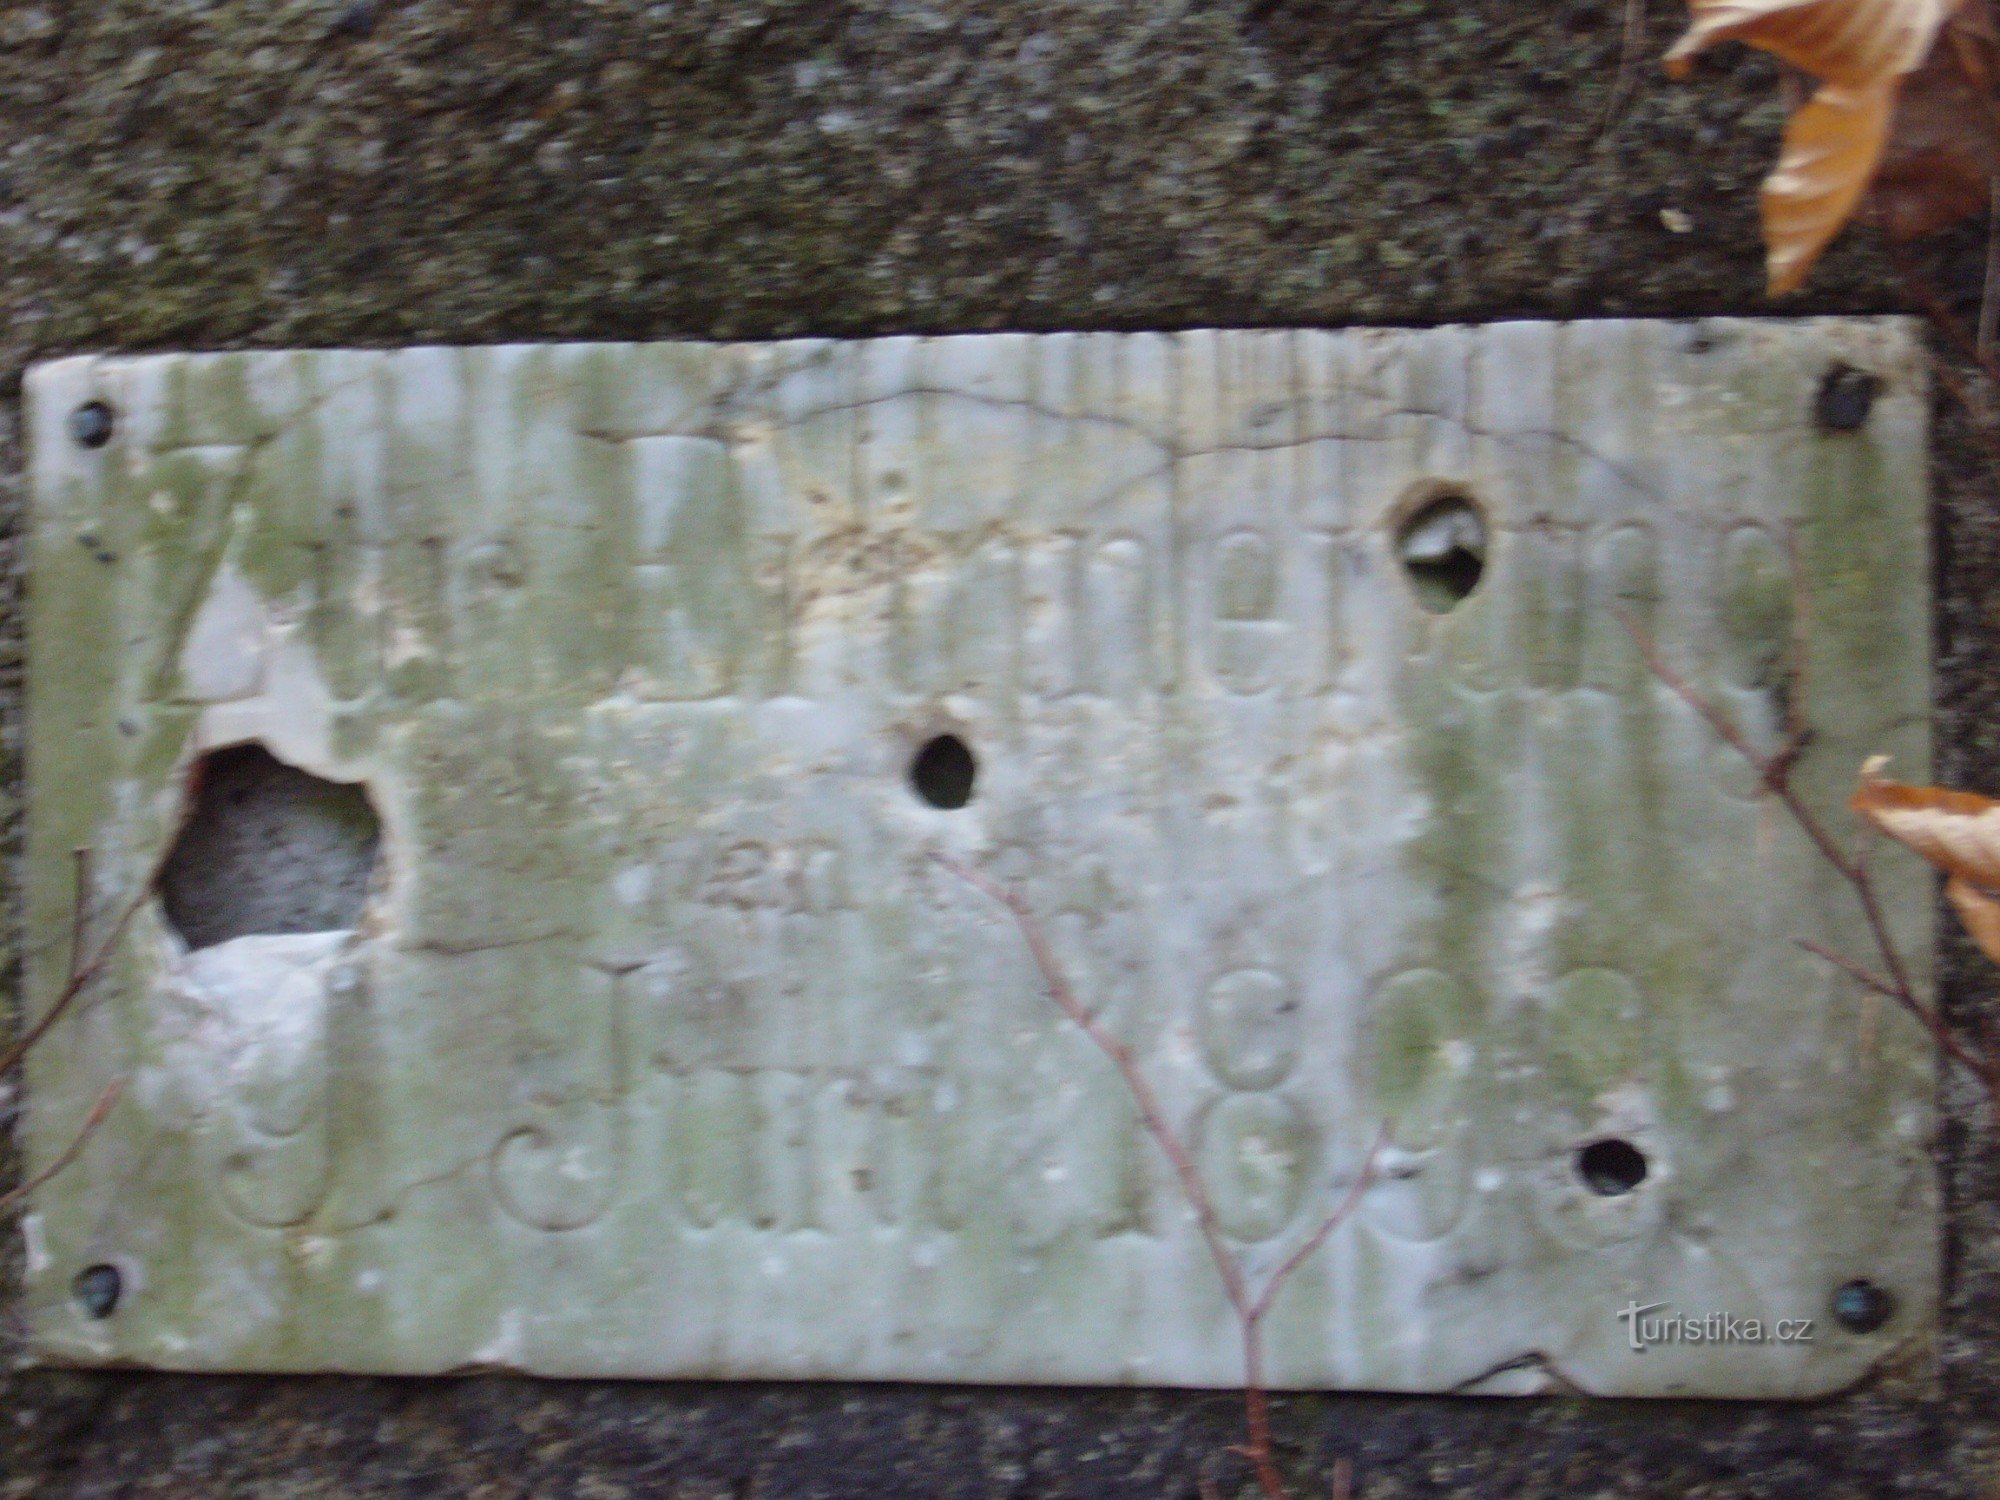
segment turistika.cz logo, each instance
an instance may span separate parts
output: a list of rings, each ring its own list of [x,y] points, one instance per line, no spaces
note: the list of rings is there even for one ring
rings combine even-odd
[[[1771,1320],[1720,1313],[1692,1316],[1668,1310],[1666,1301],[1643,1305],[1632,1302],[1618,1312],[1617,1318],[1626,1324],[1629,1347],[1637,1353],[1657,1345],[1746,1344],[1798,1344],[1814,1342],[1814,1320],[1809,1318]]]

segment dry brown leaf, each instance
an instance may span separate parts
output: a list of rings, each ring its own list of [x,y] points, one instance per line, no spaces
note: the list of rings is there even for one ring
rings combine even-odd
[[[1666,57],[1669,71],[1684,77],[1694,55],[1722,41],[1737,40],[1765,50],[1821,80],[1822,87],[1788,121],[1781,158],[1760,194],[1772,294],[1796,290],[1825,246],[1852,215],[1884,157],[1901,81],[1929,59],[1947,22],[1964,0],[1690,0],[1691,26]]]
[[[1849,802],[1852,809],[1877,828],[1912,849],[1955,878],[1983,891],[2000,891],[2000,800],[1946,788],[1907,785],[1881,776],[1887,757],[1874,757],[1863,766],[1860,785]]]
[[[1911,848],[1950,875],[1981,889],[2000,891],[2000,800],[1957,790],[1900,783],[1879,774],[1888,758],[1875,756],[1863,766],[1860,785],[1850,800],[1850,807],[1879,830]]]
[[[1993,88],[2000,47],[1990,0],[1970,0],[1949,22],[1923,64],[1906,78],[1901,91],[1888,149],[1878,170],[1871,196],[1891,236],[1902,241],[1933,232],[1988,210],[1993,179],[2000,174],[2000,106],[1996,106]]]
[[[2000,901],[1955,876],[1946,883],[1946,894],[1961,922],[1978,947],[1993,961],[2000,964]]]
[[[1738,40],[1765,50],[1823,81],[1855,89],[1889,83],[1918,66],[1930,51],[1941,26],[1958,7],[1959,0],[1690,0],[1691,27],[1667,54],[1666,64],[1675,77],[1685,76],[1693,56],[1722,41]]]
[[[1874,757],[1863,766],[1860,785],[1849,802],[1853,810],[1878,829],[1911,848],[1949,875],[1945,891],[1966,931],[1987,956],[2000,964],[2000,885],[2000,800],[1958,790],[1908,785],[1881,776],[1887,757]]]
[[[1893,82],[1862,89],[1825,84],[1788,120],[1779,161],[1760,191],[1770,293],[1780,295],[1800,287],[1818,256],[1848,221],[1867,189],[1887,146],[1896,93]]]

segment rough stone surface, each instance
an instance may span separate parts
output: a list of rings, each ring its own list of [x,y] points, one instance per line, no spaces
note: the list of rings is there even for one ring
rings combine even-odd
[[[1615,129],[1600,132],[1618,71],[1620,4],[1407,3],[1368,10],[1291,0],[1193,5],[813,4],[198,3],[194,0],[26,1],[0,13],[0,283],[8,390],[30,360],[80,350],[376,342],[1436,321],[1500,315],[1763,313],[1752,198],[1780,119],[1773,69],[1748,55],[1716,59],[1692,86],[1668,86],[1641,56]],[[1204,1473],[1238,1485],[1238,1407],[1224,1396],[846,1388],[229,1379],[29,1372],[6,1383],[6,1478],[17,1494],[1193,1496]],[[1944,1151],[1952,1205],[1942,1377],[1896,1378],[1815,1407],[1297,1398],[1280,1403],[1280,1440],[1307,1493],[1324,1493],[1335,1454],[1352,1456],[1361,1495],[1978,1496],[1992,1489],[2000,1371],[2000,1169],[1971,1100],[1953,1086]],[[2000,502],[1971,427],[1945,402],[1938,443],[1938,771],[1962,783],[2000,789]],[[1907,291],[1861,237],[1849,237],[1795,308],[1857,312],[1905,306]],[[1948,299],[1976,303],[1984,243],[1961,235],[1928,263]],[[1991,972],[1954,934],[1944,952],[1948,995],[1963,1008],[1991,995]],[[18,697],[3,716],[11,805],[18,808]],[[13,515],[21,462],[10,408],[2,497]],[[1649,57],[1681,21],[1664,0],[1648,11]],[[0,685],[18,684],[18,626],[0,634]],[[0,544],[18,590],[15,531]]]

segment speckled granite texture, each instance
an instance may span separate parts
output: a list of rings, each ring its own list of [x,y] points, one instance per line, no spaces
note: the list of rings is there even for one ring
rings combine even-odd
[[[18,807],[17,388],[28,362],[81,350],[959,330],[1444,321],[1488,317],[1763,313],[1753,196],[1780,118],[1773,69],[1748,55],[1723,57],[1677,88],[1650,65],[1680,21],[1678,4],[1653,4],[1630,102],[1604,133],[1623,20],[1620,2],[1221,0],[1207,4],[577,0],[565,6],[474,0],[13,0],[0,9],[1,558],[9,582],[0,659],[9,839]],[[894,1497],[1194,1496],[1204,1475],[1235,1492],[1239,1407],[1228,1396],[1101,1392],[182,1378],[27,1371],[0,1390],[0,1487],[19,1495]],[[1279,1403],[1282,1452],[1305,1494],[1325,1495],[1336,1454],[1353,1458],[1359,1495],[1987,1496],[2000,1480],[2000,1168],[1963,1096],[1943,1148],[1952,1212],[1941,1374],[1887,1372],[1851,1395],[1808,1407],[1300,1398]],[[1964,421],[1944,404],[1938,427],[1938,766],[1947,778],[1999,790],[2000,496]],[[1907,306],[1903,283],[1864,246],[1843,245],[1790,310],[1868,312]],[[1925,258],[1947,297],[1977,298],[1984,239],[1966,233]],[[1992,973],[1954,936],[1942,955],[1952,1003],[1976,1005],[1994,990]]]

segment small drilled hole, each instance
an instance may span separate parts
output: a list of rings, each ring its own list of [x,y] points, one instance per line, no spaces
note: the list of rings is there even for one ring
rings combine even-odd
[[[1883,383],[1877,375],[1842,364],[1834,364],[1822,379],[1815,401],[1815,418],[1823,429],[1836,432],[1852,432],[1860,430],[1867,422]]]
[[[74,1280],[73,1289],[77,1301],[92,1318],[106,1319],[115,1311],[122,1294],[122,1275],[115,1266],[101,1263],[92,1265],[80,1271]]]
[[[970,748],[956,735],[944,734],[931,739],[920,749],[911,766],[911,783],[918,796],[932,807],[949,810],[964,808],[971,798],[976,774],[976,763]]]
[[[1631,1192],[1645,1180],[1649,1171],[1646,1155],[1628,1141],[1616,1137],[1592,1142],[1577,1152],[1576,1165],[1578,1174],[1590,1191],[1601,1196],[1618,1196]]]
[[[1476,506],[1463,495],[1444,492],[1415,509],[1398,528],[1395,545],[1421,605],[1431,613],[1446,614],[1472,594],[1482,578],[1486,562],[1488,541],[1486,523]]]
[[[88,449],[99,449],[109,443],[115,431],[115,419],[111,408],[103,401],[91,401],[80,406],[71,414],[69,424],[71,436],[78,445]]]
[[[1871,1333],[1883,1327],[1895,1313],[1895,1299],[1888,1290],[1869,1280],[1859,1279],[1845,1283],[1835,1290],[1831,1303],[1833,1316],[1844,1329],[1857,1334]]]

